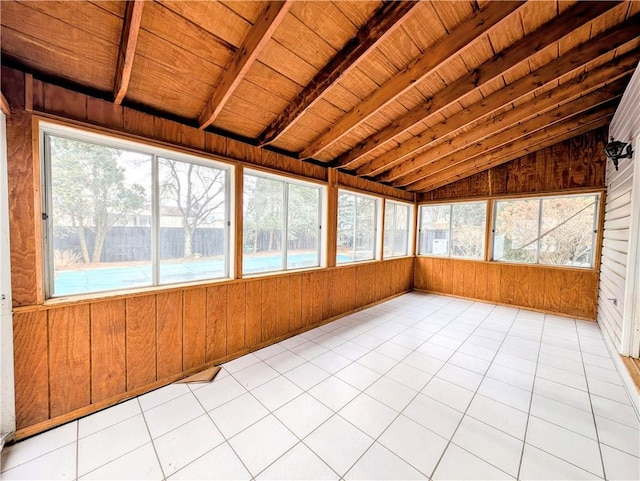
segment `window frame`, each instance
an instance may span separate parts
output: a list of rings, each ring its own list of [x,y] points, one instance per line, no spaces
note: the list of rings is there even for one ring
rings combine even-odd
[[[490,210],[490,199],[481,199],[479,200],[464,200],[453,202],[448,202],[426,203],[418,205],[418,213],[416,239],[416,256],[464,260],[481,261],[487,261],[488,246],[487,231],[491,225],[490,218],[491,213]],[[484,229],[482,242],[483,252],[482,256],[478,257],[468,257],[452,255],[451,251],[453,244],[452,232],[453,210],[453,205],[472,204],[484,204],[485,205]],[[447,254],[433,254],[421,252],[421,237],[423,221],[423,207],[436,207],[439,206],[449,206],[449,217],[448,226],[449,238]]]
[[[596,269],[597,258],[600,256],[601,246],[600,236],[602,231],[600,219],[603,214],[601,206],[604,195],[603,191],[586,191],[584,192],[575,192],[566,194],[554,193],[547,195],[508,197],[504,197],[492,199],[492,217],[491,230],[489,233],[490,241],[489,260],[493,262],[529,266],[538,266],[552,268],[558,268],[588,270],[592,270]],[[592,238],[592,257],[590,266],[576,266],[542,263],[540,261],[540,240],[551,231],[541,234],[542,225],[543,201],[560,198],[577,197],[587,197],[589,196],[595,196]],[[497,217],[497,202],[503,202],[516,201],[519,200],[538,201],[538,226],[536,240],[536,249],[535,262],[530,262],[516,261],[505,259],[495,259],[495,236]]]
[[[335,251],[335,262],[336,266],[341,266],[358,263],[378,261],[382,259],[382,243],[383,233],[381,228],[384,214],[382,206],[383,198],[344,187],[339,185],[336,191],[336,206],[335,229],[336,250]],[[355,242],[355,233],[356,227],[355,216],[357,216],[357,209],[354,213],[354,231],[353,260],[341,262],[338,259],[338,226],[340,197],[341,193],[346,193],[353,196],[371,199],[374,201],[374,230],[372,251],[374,255],[370,258],[364,259],[356,259],[355,252],[356,247]]]
[[[412,204],[393,199],[385,199],[384,204],[384,218],[385,220],[382,235],[382,258],[385,259],[408,257],[412,256],[412,251],[411,240],[413,237],[413,228],[415,224],[413,216],[414,216],[414,204]],[[406,253],[402,254],[395,254],[395,238],[397,214],[397,206],[406,207],[407,209],[407,217],[406,226],[407,230]],[[385,232],[387,228],[386,219],[387,208],[389,204],[394,204],[394,240],[392,243],[393,246],[391,255],[385,255],[384,251],[386,244],[384,241],[385,236]]]
[[[244,200],[241,214],[243,219],[242,245],[239,253],[242,257],[242,272],[238,273],[243,278],[247,278],[281,274],[282,273],[326,268],[326,242],[327,187],[324,183],[316,182],[312,180],[304,180],[294,177],[254,168],[246,167],[242,169],[242,197],[244,198],[245,191],[244,186],[244,176],[249,175],[256,177],[261,177],[283,183],[283,210],[282,217],[283,221],[282,244],[282,268],[278,270],[262,271],[248,273],[244,272],[245,261],[244,252]],[[319,225],[318,230],[318,265],[287,268],[288,240],[288,211],[289,188],[291,184],[318,189],[319,193],[318,212]]]
[[[235,277],[234,267],[235,249],[235,223],[232,215],[235,209],[235,183],[236,167],[234,163],[203,155],[195,155],[140,140],[130,139],[83,126],[72,126],[51,121],[37,119],[37,135],[39,146],[41,177],[40,175],[42,218],[43,292],[45,301],[57,301],[64,299],[91,297],[100,297],[123,293],[131,293],[183,286],[203,284],[230,280]],[[79,142],[151,156],[151,217],[150,221],[151,249],[150,263],[152,271],[152,278],[150,284],[142,286],[135,286],[60,295],[54,295],[55,279],[53,232],[54,224],[51,215],[53,205],[52,192],[52,175],[48,136],[58,137]],[[224,275],[219,277],[168,283],[160,283],[160,207],[159,200],[160,180],[158,175],[160,158],[221,170],[225,174],[224,267]]]

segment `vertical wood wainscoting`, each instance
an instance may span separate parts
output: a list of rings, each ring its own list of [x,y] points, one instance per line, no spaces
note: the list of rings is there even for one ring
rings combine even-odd
[[[392,296],[411,290],[413,278],[413,257],[358,265],[240,280],[199,287],[191,287],[123,297],[83,301],[68,305],[17,308],[14,317],[15,374],[18,439],[173,381],[191,372],[222,362]]]
[[[599,272],[595,270],[560,268],[535,265],[519,265],[490,262],[428,257],[416,257],[415,262],[415,272],[414,287],[418,290],[456,296],[531,309],[588,320],[595,320],[597,309],[597,300]]]
[[[2,90],[13,110],[7,125],[9,183],[17,429],[15,439],[20,439],[171,382],[206,367],[220,363],[378,301],[412,290],[414,261],[412,257],[211,283],[198,286],[160,288],[142,293],[133,293],[90,299],[44,301],[43,276],[39,159],[34,144],[34,113],[88,127],[96,127],[101,131],[202,155],[217,156],[238,165],[248,165],[325,183],[330,178],[329,169],[211,133],[42,82],[21,72],[2,67]],[[412,202],[413,194],[334,172],[329,187],[334,193],[339,185]],[[328,229],[328,242],[335,242],[335,226]]]

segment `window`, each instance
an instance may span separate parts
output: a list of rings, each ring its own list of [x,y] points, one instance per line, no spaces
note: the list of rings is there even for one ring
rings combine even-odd
[[[312,267],[321,266],[321,230],[323,187],[314,184],[297,181],[288,178],[249,171],[245,171],[244,180],[243,209],[243,274],[251,274]]]
[[[411,214],[411,205],[400,203],[392,201],[385,201],[385,213],[384,236],[383,243],[384,247],[383,252],[385,258],[404,256],[408,255],[409,247],[409,237]]]
[[[493,259],[499,261],[519,262],[578,267],[593,267],[597,225],[597,211],[599,200],[599,194],[505,200],[495,202],[495,219],[493,249]]]
[[[418,255],[427,255],[480,259],[484,258],[486,223],[486,202],[474,202],[472,203],[462,203],[420,206],[420,223],[418,247]]]
[[[44,152],[46,229],[45,236],[47,263],[47,296],[53,297],[109,291],[228,277],[228,194],[230,168],[224,165],[124,141],[57,126],[42,124],[42,143]]]
[[[345,263],[359,261],[371,260],[376,258],[376,243],[378,216],[378,208],[379,200],[373,197],[353,193],[345,191],[339,191],[338,197],[337,240],[337,263]]]

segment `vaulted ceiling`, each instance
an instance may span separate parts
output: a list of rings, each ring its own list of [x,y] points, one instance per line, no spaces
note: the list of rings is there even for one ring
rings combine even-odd
[[[239,137],[250,142],[414,192],[425,192],[608,123],[640,56],[640,1],[583,2],[546,0],[522,2],[472,0],[404,2],[356,1],[100,1],[66,2],[0,1],[2,61],[55,82],[121,103],[175,118],[185,123]]]

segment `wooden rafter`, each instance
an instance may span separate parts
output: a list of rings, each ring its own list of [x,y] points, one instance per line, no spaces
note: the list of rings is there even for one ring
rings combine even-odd
[[[413,62],[369,96],[355,108],[343,116],[328,129],[313,140],[300,154],[300,158],[310,158],[328,147],[401,95],[454,55],[462,51],[480,37],[485,34],[520,7],[523,2],[512,2],[492,1],[431,48],[428,54],[420,57]]]
[[[385,39],[418,3],[413,1],[408,2],[394,1],[384,3],[350,41],[331,59],[287,106],[284,110],[262,133],[259,138],[259,145],[265,145],[271,143],[288,130],[291,125],[315,103],[326,90],[334,84],[355,65],[365,55]]]
[[[618,79],[627,77],[634,71],[639,52],[637,49],[605,65],[584,74],[515,108],[500,114],[479,126],[421,153],[417,157],[409,159],[377,177],[376,181],[387,182],[393,182],[396,186],[409,184],[445,168],[446,164],[439,167],[437,162],[440,158],[448,156],[457,151],[498,133],[512,126],[521,124],[527,120],[556,107],[560,104],[600,88]],[[624,89],[626,79],[621,83],[615,83],[620,90]]]
[[[571,8],[506,49],[490,59],[471,72],[452,83],[436,94],[425,103],[415,107],[383,129],[373,134],[337,159],[334,166],[353,169],[359,166],[357,161],[370,152],[388,141],[412,128],[417,123],[425,121],[460,98],[479,89],[516,65],[523,61],[614,7],[620,2],[579,2]]]
[[[504,135],[491,144],[486,143],[484,148],[479,153],[475,145],[469,148],[469,156],[465,156],[466,149],[455,154],[459,161],[447,169],[407,186],[407,190],[421,192],[434,189],[434,185],[440,186],[474,174],[493,166],[496,159],[502,159],[523,151],[564,133],[613,114],[617,98],[607,100],[603,103],[600,97],[588,95],[575,101],[575,105],[567,106],[563,112],[553,112],[546,115],[548,120],[545,126],[518,138],[517,142],[504,141]]]
[[[428,165],[420,175],[416,175],[402,181],[394,182],[394,185],[411,185],[433,177],[439,175],[445,176],[455,171],[461,164],[465,164],[471,159],[481,156],[487,151],[508,145],[518,144],[522,138],[526,137],[534,132],[545,129],[562,119],[571,117],[616,98],[622,90],[628,78],[624,78],[600,89],[550,110],[489,137],[479,142],[470,143],[466,148],[459,150]]]
[[[133,0],[126,3],[122,34],[119,48],[115,82],[113,94],[115,104],[120,104],[123,100],[127,92],[133,64],[141,22],[144,4],[144,0]]]
[[[9,104],[3,94],[0,91],[0,110],[4,113],[7,118],[10,117],[11,111],[10,105]]]
[[[484,99],[473,104],[441,123],[386,152],[360,168],[356,169],[356,174],[363,176],[374,176],[390,169],[407,157],[415,154],[424,149],[437,140],[450,134],[455,131],[475,122],[521,97],[528,94],[542,86],[568,73],[576,70],[598,57],[637,37],[638,32],[637,21],[639,16],[635,16],[626,22],[600,35],[589,42],[575,48],[537,70],[505,87]]]
[[[475,170],[460,174],[451,179],[444,180],[422,188],[418,193],[425,193],[430,191],[473,175],[499,165],[509,162],[525,155],[530,154],[563,141],[609,124],[613,116],[615,110],[614,107],[600,111],[596,114],[585,116],[576,122],[567,122],[567,126],[559,127],[543,137],[545,139],[538,142],[534,142],[534,138],[542,138],[541,134],[534,134],[530,143],[525,147],[520,146],[520,150],[515,149],[505,152],[497,153],[486,158],[486,163],[478,165]]]
[[[269,1],[258,19],[252,27],[243,42],[234,55],[228,67],[219,80],[199,117],[200,128],[205,128],[215,121],[229,99],[232,95],[287,14],[292,5],[292,0],[285,1]]]

